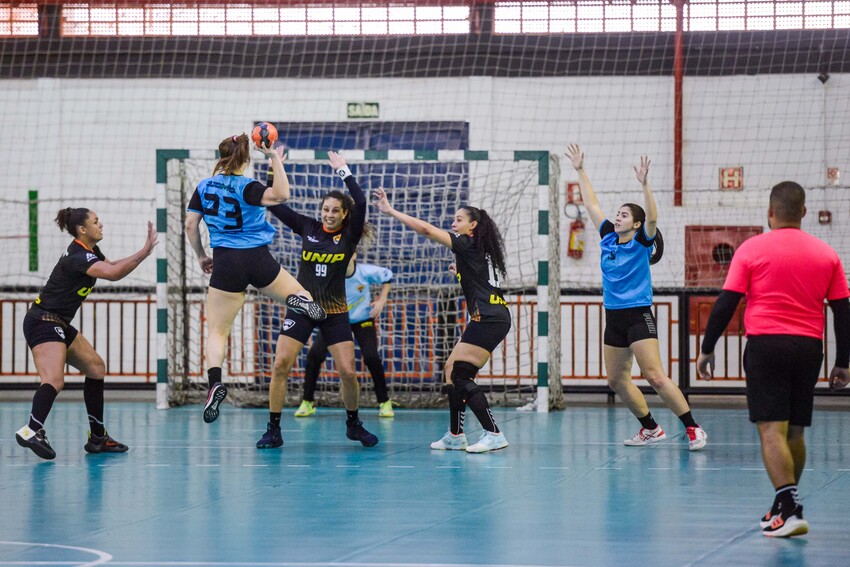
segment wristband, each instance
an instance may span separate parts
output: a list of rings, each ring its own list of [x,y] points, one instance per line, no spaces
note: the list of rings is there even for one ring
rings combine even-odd
[[[336,172],[339,176],[343,180],[348,177],[353,175],[352,174],[350,170],[347,166],[344,166],[336,170]]]

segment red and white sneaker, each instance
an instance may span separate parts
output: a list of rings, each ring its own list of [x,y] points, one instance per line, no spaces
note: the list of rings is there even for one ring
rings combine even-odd
[[[660,425],[653,429],[641,428],[639,432],[629,439],[624,440],[623,444],[627,446],[644,446],[654,444],[666,439],[666,434]]]
[[[703,448],[707,442],[707,435],[703,429],[698,426],[696,427],[687,427],[685,436],[688,438],[689,446],[689,451],[696,451]]]

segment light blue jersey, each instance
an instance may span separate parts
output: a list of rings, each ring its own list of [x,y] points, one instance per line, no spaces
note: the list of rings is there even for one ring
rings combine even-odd
[[[349,311],[349,318],[351,325],[356,324],[370,319],[371,299],[370,285],[388,283],[392,281],[394,276],[393,272],[386,268],[368,264],[355,263],[355,272],[345,280],[346,294]]]
[[[653,301],[652,285],[649,260],[652,254],[654,240],[647,237],[642,225],[630,242],[618,244],[618,236],[614,230],[614,226],[607,218],[599,228],[601,239],[601,255],[600,264],[602,272],[603,304],[606,309],[621,309],[651,306]]]
[[[240,249],[254,248],[266,245],[272,242],[275,232],[274,228],[266,219],[266,208],[259,204],[266,186],[246,176],[220,174],[200,181],[196,192],[198,200],[193,197],[189,204],[188,210],[202,213],[210,235],[210,244],[211,248],[222,247]]]

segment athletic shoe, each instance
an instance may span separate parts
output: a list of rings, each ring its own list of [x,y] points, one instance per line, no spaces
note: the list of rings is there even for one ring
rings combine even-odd
[[[16,439],[18,444],[23,447],[31,449],[36,455],[43,459],[50,460],[55,458],[56,454],[48,442],[45,430],[41,429],[34,431],[26,425],[16,432]]]
[[[779,513],[774,516],[769,526],[763,529],[763,534],[768,537],[789,537],[808,533],[809,529],[809,525],[807,521],[803,519],[802,505],[797,505],[795,509],[790,512],[786,512],[780,508]]]
[[[436,450],[448,450],[465,451],[468,446],[468,442],[464,432],[457,435],[454,435],[448,430],[445,435],[439,440],[430,444],[431,449]]]
[[[387,401],[379,404],[379,417],[384,417],[388,418],[390,417],[394,417],[393,405],[399,405],[391,400],[387,400]]]
[[[691,426],[686,428],[685,438],[687,437],[689,444],[689,451],[696,451],[704,447],[707,441],[707,435],[703,429],[698,426],[696,427]]]
[[[629,439],[624,440],[623,444],[627,446],[644,446],[654,444],[659,442],[667,437],[660,425],[653,429],[641,428],[639,432]]]
[[[280,426],[269,422],[267,425],[267,430],[261,438],[256,444],[257,449],[264,449],[280,447],[283,443],[282,435]]]
[[[323,321],[327,316],[325,310],[317,303],[303,296],[293,294],[288,296],[285,301],[288,308],[297,313],[305,315],[313,321],[318,322]]]
[[[778,515],[778,511],[775,513],[772,507],[759,521],[760,528],[763,530],[771,525],[774,518]]]
[[[467,453],[480,453],[492,451],[504,448],[508,446],[508,442],[502,432],[496,433],[485,431],[478,442],[465,448]]]
[[[84,447],[84,450],[89,453],[122,453],[128,451],[129,447],[126,445],[117,441],[109,436],[107,432],[104,432],[104,436],[100,437],[92,434],[89,431],[88,440]]]
[[[364,447],[372,447],[378,443],[378,437],[367,431],[363,426],[362,421],[357,420],[353,422],[346,421],[347,429],[346,435],[348,439],[361,442]]]
[[[210,388],[207,400],[204,407],[203,418],[206,423],[213,423],[219,416],[219,406],[226,397],[227,395],[227,389],[221,382],[217,382]]]
[[[295,413],[295,417],[306,417],[314,415],[316,412],[313,402],[305,400],[301,402],[299,407]]]

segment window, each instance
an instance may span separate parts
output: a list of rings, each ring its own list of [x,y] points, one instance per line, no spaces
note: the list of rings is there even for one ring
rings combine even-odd
[[[580,33],[676,31],[676,10],[669,0],[589,0],[561,1],[497,2],[495,6],[494,31],[501,34],[538,33]],[[684,30],[689,31],[761,30],[796,29],[823,29],[850,28],[850,0],[689,0],[684,9]]]
[[[422,6],[412,2],[394,4],[346,4],[337,6],[328,4],[275,6],[242,4],[148,4],[136,6],[89,4],[68,4],[63,7],[62,34],[67,36],[303,36],[384,35],[467,34],[470,30],[468,6]]]
[[[18,4],[0,3],[0,37],[37,36],[39,31],[38,28],[38,13],[36,4]]]

